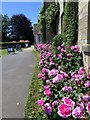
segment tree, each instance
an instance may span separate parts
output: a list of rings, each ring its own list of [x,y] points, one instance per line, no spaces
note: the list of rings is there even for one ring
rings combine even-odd
[[[10,28],[10,35],[8,35],[12,38],[16,39],[16,41],[20,40],[21,39],[26,39],[30,40],[31,43],[35,42],[34,41],[34,37],[31,23],[29,19],[25,16],[22,14],[16,14],[18,15],[13,15],[11,19]]]
[[[10,20],[8,16],[6,15],[0,15],[0,16],[2,20],[2,42],[6,42],[9,41],[8,34],[8,27],[10,23]]]

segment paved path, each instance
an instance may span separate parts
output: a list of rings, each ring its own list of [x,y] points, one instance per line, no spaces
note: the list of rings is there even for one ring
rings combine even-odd
[[[30,79],[32,78],[34,66],[35,66],[35,62],[34,61],[35,59],[31,51],[32,51],[33,48],[29,48],[27,49],[22,52],[18,52],[17,54],[13,55],[8,55],[3,57],[2,60],[2,114],[3,118],[23,118],[24,116],[24,111],[26,99],[28,91],[28,90],[30,83]]]

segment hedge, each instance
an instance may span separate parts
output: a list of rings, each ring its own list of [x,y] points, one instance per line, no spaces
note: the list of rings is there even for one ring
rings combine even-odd
[[[78,33],[77,29],[78,31],[78,2],[67,2],[65,5],[64,13],[64,17],[63,32],[63,36],[64,42],[68,45],[75,45],[77,41]]]
[[[24,48],[25,47],[25,43],[28,43],[30,48],[30,42],[14,42],[16,43],[12,42],[0,42],[0,48],[5,49],[6,49],[9,44],[15,45],[13,46],[16,47],[16,44],[21,44],[21,47]]]

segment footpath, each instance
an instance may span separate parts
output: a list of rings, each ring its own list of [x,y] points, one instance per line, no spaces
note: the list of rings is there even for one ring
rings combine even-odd
[[[30,81],[32,77],[34,71],[35,63],[35,59],[32,53],[32,51],[34,47],[31,47],[26,49],[21,52],[17,52],[16,54],[12,55],[7,55],[2,57],[2,117],[5,118],[12,118],[12,119],[13,120],[13,118],[20,118],[24,118],[24,112],[25,104],[28,93],[29,85],[30,85]]]

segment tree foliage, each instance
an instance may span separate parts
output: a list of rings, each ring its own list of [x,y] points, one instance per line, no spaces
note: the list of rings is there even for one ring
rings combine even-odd
[[[62,34],[57,34],[52,40],[52,49],[54,53],[57,53],[57,48],[59,45],[60,47],[63,41],[63,39]]]
[[[8,30],[9,28],[8,27],[10,23],[10,20],[8,16],[6,15],[0,15],[0,16],[2,20],[2,42],[6,42],[9,41],[8,34]]]
[[[31,41],[32,44],[34,41],[34,39],[32,27],[30,20],[25,16],[22,14],[16,14],[18,15],[13,15],[11,19],[10,28],[10,34],[11,32],[10,37],[16,39],[16,40],[23,39],[27,39]]]

